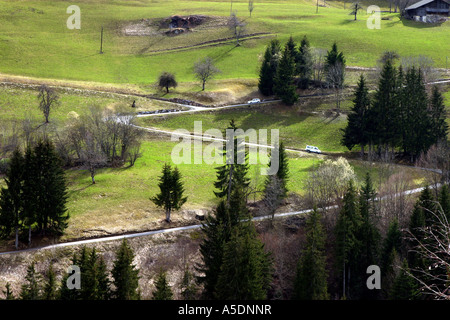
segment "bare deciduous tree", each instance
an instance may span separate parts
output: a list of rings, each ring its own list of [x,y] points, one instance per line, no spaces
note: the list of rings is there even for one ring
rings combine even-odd
[[[420,156],[416,164],[417,166],[425,168],[429,170],[428,179],[430,184],[434,185],[436,190],[439,183],[450,183],[450,147],[447,143],[443,142],[438,142],[438,143],[430,147],[428,151]]]
[[[229,27],[232,31],[236,40],[236,46],[240,46],[239,40],[241,37],[245,32],[245,28],[246,24],[241,20],[238,18],[235,12],[233,12],[230,17],[228,21],[228,25]]]
[[[418,239],[411,230],[407,230],[407,237],[417,245],[411,251],[428,262],[426,267],[422,269],[415,268],[411,268],[410,276],[420,283],[423,293],[430,295],[437,300],[450,300],[450,289],[449,285],[450,277],[450,224],[445,213],[443,211],[441,206],[437,202],[437,212],[430,212],[434,217],[435,223],[431,226],[421,228],[422,239]]]
[[[58,97],[54,89],[44,84],[39,87],[39,95],[38,93],[39,107],[42,112],[43,112],[45,119],[45,123],[49,123],[49,116],[51,111],[53,107],[57,106],[58,102]]]
[[[194,74],[197,79],[202,82],[202,91],[204,91],[206,82],[211,79],[217,74],[221,72],[219,69],[214,66],[214,64],[213,59],[209,57],[205,57],[205,58],[200,60],[195,63],[194,68]]]
[[[251,18],[252,13],[254,9],[254,2],[253,0],[249,0],[248,5],[248,10]]]
[[[314,48],[312,51],[313,76],[314,82],[316,82],[321,83],[324,75],[325,69],[325,59],[327,51],[327,50],[320,48]]]
[[[345,69],[340,62],[335,63],[337,64],[332,65],[328,68],[327,77],[328,84],[334,89],[334,93],[336,105],[336,108],[339,112],[340,108],[340,105],[342,97],[342,93],[344,86],[345,73]]]
[[[424,83],[435,81],[439,76],[438,70],[434,67],[434,62],[432,58],[424,55],[420,55],[413,57],[410,56],[401,58],[401,64],[404,71],[406,72],[413,67],[420,70],[422,74]]]

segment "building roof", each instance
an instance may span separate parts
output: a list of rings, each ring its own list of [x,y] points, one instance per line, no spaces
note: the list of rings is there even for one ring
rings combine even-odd
[[[414,4],[404,9],[406,10],[415,9],[432,2],[436,0],[422,0],[418,2],[417,2]],[[444,2],[449,3],[449,0],[441,0]]]

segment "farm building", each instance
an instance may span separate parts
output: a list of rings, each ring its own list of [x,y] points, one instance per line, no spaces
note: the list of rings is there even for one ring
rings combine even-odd
[[[410,19],[423,22],[436,22],[445,21],[449,17],[450,5],[450,0],[423,0],[405,8],[405,16]]]

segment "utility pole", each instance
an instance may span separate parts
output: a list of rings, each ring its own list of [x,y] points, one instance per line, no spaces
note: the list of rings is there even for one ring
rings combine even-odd
[[[103,43],[103,25],[101,28],[101,43],[100,50],[100,54],[103,54],[103,49],[102,51]]]

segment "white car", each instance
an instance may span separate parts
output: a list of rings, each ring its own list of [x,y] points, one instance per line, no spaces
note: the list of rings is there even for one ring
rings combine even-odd
[[[259,103],[262,101],[258,98],[255,98],[247,102],[249,104]]]
[[[307,145],[305,150],[307,150],[305,151],[312,153],[310,152],[317,153],[321,153],[321,150],[318,148],[314,146],[311,146]]]

